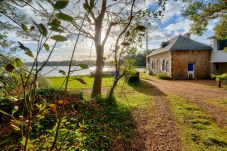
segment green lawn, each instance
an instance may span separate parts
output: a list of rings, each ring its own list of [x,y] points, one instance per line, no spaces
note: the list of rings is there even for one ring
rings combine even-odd
[[[72,76],[71,78],[70,76],[68,87],[71,90],[77,90],[85,88],[92,88],[92,83],[93,85],[94,78],[89,76]],[[55,88],[59,89],[63,83],[65,79],[65,77],[51,77],[49,78],[48,78],[51,82],[52,87]],[[106,88],[111,86],[111,85],[113,78],[114,77],[104,77],[103,80],[102,85],[103,83],[102,87]],[[77,77],[79,77],[83,79],[87,84],[83,84],[76,80],[74,79]]]
[[[119,80],[118,86],[116,90],[115,96],[118,104],[124,105],[130,107],[140,107],[145,106],[146,103],[148,103],[149,96],[142,93],[135,89],[135,87],[145,92],[143,83],[129,86],[127,83],[122,80],[120,82]],[[80,77],[88,84],[83,84],[76,80],[75,79],[76,75],[75,77],[70,77],[70,80],[68,86],[69,90],[76,91],[80,91],[85,92],[85,95],[89,95],[86,90],[91,90],[94,79],[93,77],[88,76],[84,76]],[[65,78],[63,77],[49,77],[51,78],[47,78],[51,81],[52,88],[59,89],[64,81]],[[103,78],[102,87],[104,91],[104,95],[105,97],[105,92],[109,90],[113,81],[113,77],[105,77]]]
[[[197,150],[218,151],[222,151],[227,150],[227,142],[226,144],[227,136],[227,129],[219,127],[217,124],[209,115],[196,105],[188,102],[186,99],[178,96],[170,96],[169,99],[170,100],[171,108],[175,117],[180,133],[181,139],[183,145],[183,149],[185,150],[192,151]]]

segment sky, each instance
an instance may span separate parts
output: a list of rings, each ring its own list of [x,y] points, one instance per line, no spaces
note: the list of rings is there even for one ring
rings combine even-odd
[[[151,50],[160,47],[161,42],[168,40],[173,37],[180,34],[184,34],[190,31],[190,27],[191,21],[180,14],[185,7],[187,5],[179,0],[177,2],[169,0],[166,5],[166,9],[163,13],[164,17],[160,21],[152,19],[147,19],[146,22],[150,22],[151,26],[148,33],[148,48]],[[95,50],[93,45],[90,40],[81,39],[78,44],[75,55],[74,56],[74,60],[80,60],[95,59]],[[69,60],[71,56],[72,48],[73,50],[74,41],[70,41],[70,40],[63,43],[57,44],[56,50],[50,59],[52,61],[56,61]],[[215,20],[208,25],[207,30],[202,36],[191,35],[192,39],[209,45],[210,43],[207,38],[213,35],[213,28],[217,21]],[[10,32],[8,36],[10,40],[18,41],[22,41],[28,47],[35,52],[36,48],[36,42],[26,40],[16,36],[15,32]],[[25,61],[32,61],[32,58],[28,57],[21,52],[16,54]],[[42,61],[47,57],[48,53],[44,51],[40,54],[39,60]],[[110,37],[107,41],[107,49],[110,47],[112,39]],[[145,39],[144,39],[142,48],[139,50],[141,51],[145,50]],[[148,4],[150,9],[153,9],[157,6]],[[32,15],[33,12],[29,10],[26,10],[28,14]],[[110,52],[106,49],[105,55],[108,55]]]

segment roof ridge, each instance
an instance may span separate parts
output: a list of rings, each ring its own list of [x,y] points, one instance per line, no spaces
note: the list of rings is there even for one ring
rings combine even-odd
[[[172,45],[171,46],[169,49],[171,50],[171,49],[176,43],[179,39],[180,35],[178,35],[176,36],[171,39],[173,41],[169,43]],[[173,44],[171,44],[171,43],[172,43]]]

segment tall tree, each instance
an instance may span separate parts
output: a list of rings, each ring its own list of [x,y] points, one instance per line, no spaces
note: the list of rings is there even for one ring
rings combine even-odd
[[[153,14],[149,9],[148,4],[152,2],[148,0],[125,0],[127,1],[113,0],[109,1],[105,0],[85,0],[74,4],[74,8],[80,11],[79,15],[75,16],[77,21],[82,20],[81,14],[86,14],[85,22],[82,30],[81,31],[86,37],[92,39],[95,45],[96,55],[96,70],[95,75],[92,92],[92,97],[101,96],[102,71],[104,66],[105,57],[104,59],[104,53],[108,48],[106,44],[109,38],[113,38],[113,41],[117,41],[112,46],[113,49],[117,51],[119,46],[119,43],[124,36],[124,35],[132,25],[135,25],[135,23],[141,21],[141,16],[145,16],[145,14]],[[159,0],[159,4],[164,6],[165,0]],[[78,25],[76,21],[73,25],[78,29]],[[81,10],[81,4],[84,7]]]
[[[92,97],[101,96],[102,72],[103,68],[105,59],[104,54],[107,49],[110,49],[107,44],[107,41],[111,38],[120,42],[121,38],[124,38],[124,34],[126,33],[128,28],[136,22],[138,23],[145,14],[154,14],[149,9],[149,4],[153,1],[149,0],[127,0],[123,1],[119,0],[78,0],[74,1],[64,0],[65,3],[70,4],[64,9],[59,10],[55,8],[56,14],[54,17],[61,20],[67,21],[67,23],[63,24],[56,30],[53,25],[52,29],[57,32],[61,32],[63,28],[64,31],[72,35],[81,35],[81,37],[90,39],[95,44],[96,56],[96,69],[92,92]],[[50,11],[55,1],[58,2],[57,0],[48,0],[36,1],[37,5],[31,5],[35,2],[31,1],[22,0],[20,1],[29,6],[39,13],[42,18],[47,18],[51,15]],[[11,11],[7,14],[8,10],[2,13],[9,18],[15,14]],[[167,0],[158,0],[158,4],[164,7],[165,1]],[[118,47],[118,45],[114,45],[111,47]],[[23,25],[15,21],[16,24]],[[6,0],[2,1],[8,4]],[[83,27],[80,26],[83,21]],[[39,5],[39,10],[36,6]],[[12,4],[13,7],[16,4]],[[61,7],[60,5],[55,7]]]
[[[219,21],[214,28],[215,34],[217,38],[222,39],[226,39],[227,37],[227,29],[226,25],[227,21],[227,1],[225,0],[184,0],[185,2],[189,4],[185,11],[184,10],[183,15],[189,17],[189,19],[193,21],[193,23],[191,26],[191,30],[193,33],[201,35],[206,30],[208,25],[211,20],[218,19]]]

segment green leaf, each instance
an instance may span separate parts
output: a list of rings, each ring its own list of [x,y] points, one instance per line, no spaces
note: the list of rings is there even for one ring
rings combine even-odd
[[[25,52],[25,54],[31,57],[34,57],[34,55],[33,55],[31,50],[29,49],[28,48]]]
[[[51,36],[50,38],[59,42],[62,42],[67,41],[67,38],[63,36],[59,35],[53,35],[55,36]]]
[[[26,139],[27,138],[23,136],[22,140],[19,142],[23,145],[25,145]]]
[[[62,9],[66,7],[68,5],[69,1],[70,0],[58,0],[54,5],[54,9]]]
[[[14,108],[12,110],[12,117],[17,110],[18,110],[18,106],[14,106]]]
[[[63,70],[59,70],[59,73],[63,74],[61,75],[66,75],[66,72]]]
[[[42,31],[40,31],[43,36],[47,37],[48,32],[46,26],[45,28],[45,24],[44,26],[41,22],[39,25],[41,30]]]
[[[25,55],[26,54],[31,57],[34,57],[31,51],[28,47],[25,47],[22,43],[18,42],[19,44],[19,48],[23,49],[25,51]]]
[[[45,51],[49,51],[49,46],[46,42],[44,45],[44,48],[47,50]]]
[[[42,31],[41,26],[40,28],[39,24],[37,24],[33,19],[32,21],[35,26],[39,31],[41,34]]]
[[[34,142],[28,138],[27,145],[28,148],[32,148],[33,146],[32,142]],[[22,139],[20,142],[23,146],[25,145],[26,141],[26,137],[24,135]]]
[[[5,68],[8,72],[12,72],[15,68],[12,64],[7,64]]]
[[[88,84],[81,78],[76,77],[75,80],[76,80],[83,84]]]
[[[138,25],[135,29],[137,31],[145,32],[146,31],[146,27],[142,25]]]
[[[49,29],[56,32],[58,32],[63,33],[64,31],[64,30],[57,28],[53,27]]]
[[[22,63],[21,59],[17,58],[15,59],[14,59],[13,63],[14,67],[21,67],[23,65],[23,61]]]
[[[33,19],[32,21],[35,26],[39,31],[42,35],[46,37],[48,33],[47,29],[44,24],[40,23],[41,24],[37,24]]]
[[[61,25],[61,21],[59,19],[55,18],[49,23],[47,24],[53,28],[57,28]]]
[[[88,69],[90,67],[88,65],[84,64],[79,64],[80,68],[84,69]]]
[[[24,32],[27,32],[28,30],[27,26],[24,24],[21,25],[21,26]]]
[[[70,16],[64,13],[60,13],[56,14],[56,16],[57,18],[68,22],[72,22],[73,21],[73,17]]]

